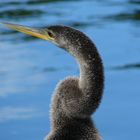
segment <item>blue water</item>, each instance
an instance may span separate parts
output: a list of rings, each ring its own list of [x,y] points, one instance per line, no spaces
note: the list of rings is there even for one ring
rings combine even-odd
[[[13,22],[34,27],[45,27],[52,24],[63,24],[74,27],[84,32],[95,42],[104,62],[105,70],[105,87],[104,96],[101,105],[94,115],[94,119],[99,130],[104,140],[140,140],[140,84],[139,86],[140,80],[140,4],[139,0],[74,0],[21,0],[6,0],[4,1],[0,1],[0,21],[4,21]],[[74,59],[69,54],[50,43],[42,40],[27,36],[17,32],[9,30],[4,27],[0,26],[0,140],[42,140],[50,130],[49,107],[53,91],[58,81],[69,75],[78,75],[79,73],[78,67]]]

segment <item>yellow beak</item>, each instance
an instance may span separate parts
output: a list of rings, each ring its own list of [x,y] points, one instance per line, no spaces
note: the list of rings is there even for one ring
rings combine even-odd
[[[52,40],[52,38],[46,33],[48,32],[42,29],[36,29],[25,26],[15,24],[2,22],[0,23],[4,25],[7,27],[20,32],[30,35],[36,37],[46,40]]]

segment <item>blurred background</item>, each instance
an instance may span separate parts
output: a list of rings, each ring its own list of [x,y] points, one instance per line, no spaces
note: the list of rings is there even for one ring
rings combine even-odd
[[[136,140],[140,139],[140,55],[140,0],[21,0],[0,0],[0,21],[7,21],[34,27],[46,27],[53,24],[63,24],[74,27],[84,32],[95,42],[104,62],[105,70],[105,89],[102,104],[93,116],[97,126],[104,140]],[[79,75],[78,67],[74,59],[69,54],[46,41],[28,36],[8,29],[4,27],[0,26],[0,140],[42,140],[50,130],[50,124],[49,107],[53,91],[58,81],[69,75]]]

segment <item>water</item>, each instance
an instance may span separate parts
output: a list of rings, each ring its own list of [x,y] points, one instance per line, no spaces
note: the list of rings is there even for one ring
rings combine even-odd
[[[84,32],[94,40],[104,61],[106,78],[104,95],[101,106],[94,115],[94,119],[99,130],[104,140],[125,140],[140,139],[139,131],[140,129],[140,93],[139,81],[140,77],[140,8],[140,4],[139,0],[74,0],[21,0],[6,0],[4,1],[0,1],[0,20],[5,21],[14,22],[20,24],[36,27],[45,27],[52,24],[63,24],[72,26]],[[58,81],[69,75],[79,75],[78,66],[72,57],[67,53],[48,42],[21,34],[17,32],[9,30],[1,26],[0,27],[0,140],[42,140],[45,135],[50,131],[49,110],[50,99],[53,91]]]

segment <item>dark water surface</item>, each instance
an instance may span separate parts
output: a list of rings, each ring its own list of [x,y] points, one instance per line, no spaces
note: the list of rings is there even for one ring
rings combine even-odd
[[[52,24],[63,24],[75,27],[83,31],[94,40],[103,58],[105,67],[105,75],[106,79],[104,97],[100,107],[95,114],[94,117],[97,127],[100,131],[104,140],[140,140],[140,56],[140,0],[21,0],[5,0],[0,2],[0,20],[12,22],[35,27],[45,27]],[[42,140],[45,135],[50,131],[49,109],[52,93],[58,81],[69,75],[78,75],[79,73],[77,64],[71,56],[62,50],[50,43],[42,40],[27,36],[17,32],[9,30],[1,26],[0,27],[0,140]]]

